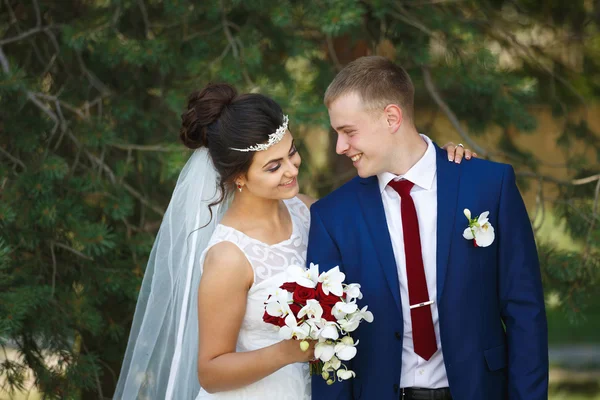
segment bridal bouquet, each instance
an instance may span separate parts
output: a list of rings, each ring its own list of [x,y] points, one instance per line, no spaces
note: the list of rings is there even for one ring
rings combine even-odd
[[[373,322],[373,314],[364,306],[361,310],[356,303],[357,299],[362,299],[361,286],[355,283],[344,284],[345,275],[336,267],[319,275],[318,266],[311,263],[309,269],[299,266],[290,266],[287,271],[288,281],[272,291],[265,303],[264,321],[278,327],[281,339],[295,339],[300,341],[301,348],[305,351],[309,348],[308,340],[319,341],[315,346],[315,361],[311,363],[311,374],[321,374],[328,384],[334,384],[336,377],[340,381],[354,377],[355,373],[347,368],[343,361],[349,361],[356,355],[358,342],[353,340],[350,333],[357,329],[362,320]]]

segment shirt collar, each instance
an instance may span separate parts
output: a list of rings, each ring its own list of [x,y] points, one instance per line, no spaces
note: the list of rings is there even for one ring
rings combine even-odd
[[[427,147],[426,151],[419,161],[403,175],[398,175],[388,172],[384,172],[377,175],[380,192],[383,193],[390,181],[405,179],[426,190],[430,190],[433,184],[437,168],[436,163],[436,152],[433,144],[430,138],[425,135],[421,134],[422,139],[427,143]]]

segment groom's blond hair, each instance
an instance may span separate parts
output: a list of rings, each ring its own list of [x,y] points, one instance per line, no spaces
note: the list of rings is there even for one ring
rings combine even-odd
[[[327,108],[337,99],[343,95],[354,92],[358,94],[367,110],[383,109],[390,104],[396,104],[402,109],[406,117],[413,120],[414,102],[414,87],[409,75],[403,68],[385,57],[377,56],[365,56],[357,59],[346,65],[336,76],[327,89],[324,98],[324,102]]]

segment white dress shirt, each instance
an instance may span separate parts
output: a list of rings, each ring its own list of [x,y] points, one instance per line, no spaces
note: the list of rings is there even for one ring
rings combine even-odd
[[[399,176],[387,172],[378,175],[378,181],[398,272],[404,330],[402,358],[402,375],[400,379],[400,387],[439,388],[449,386],[441,347],[437,297],[436,277],[437,184],[436,151],[432,142],[427,136],[421,135],[428,145],[426,152],[423,156],[406,174]],[[438,351],[427,361],[417,355],[414,351],[411,316],[409,305],[408,285],[400,203],[401,199],[395,190],[387,185],[391,180],[409,180],[415,184],[411,191],[411,195],[415,204],[418,219],[423,261],[428,291],[429,299],[435,301],[431,306],[433,322]]]

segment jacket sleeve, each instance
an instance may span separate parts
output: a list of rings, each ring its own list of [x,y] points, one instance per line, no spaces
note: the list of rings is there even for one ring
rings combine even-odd
[[[503,176],[498,217],[499,291],[502,317],[506,327],[508,350],[508,390],[510,399],[542,400],[548,398],[548,350],[547,323],[538,256],[531,224],[522,198],[516,185],[514,169],[508,165]]]

